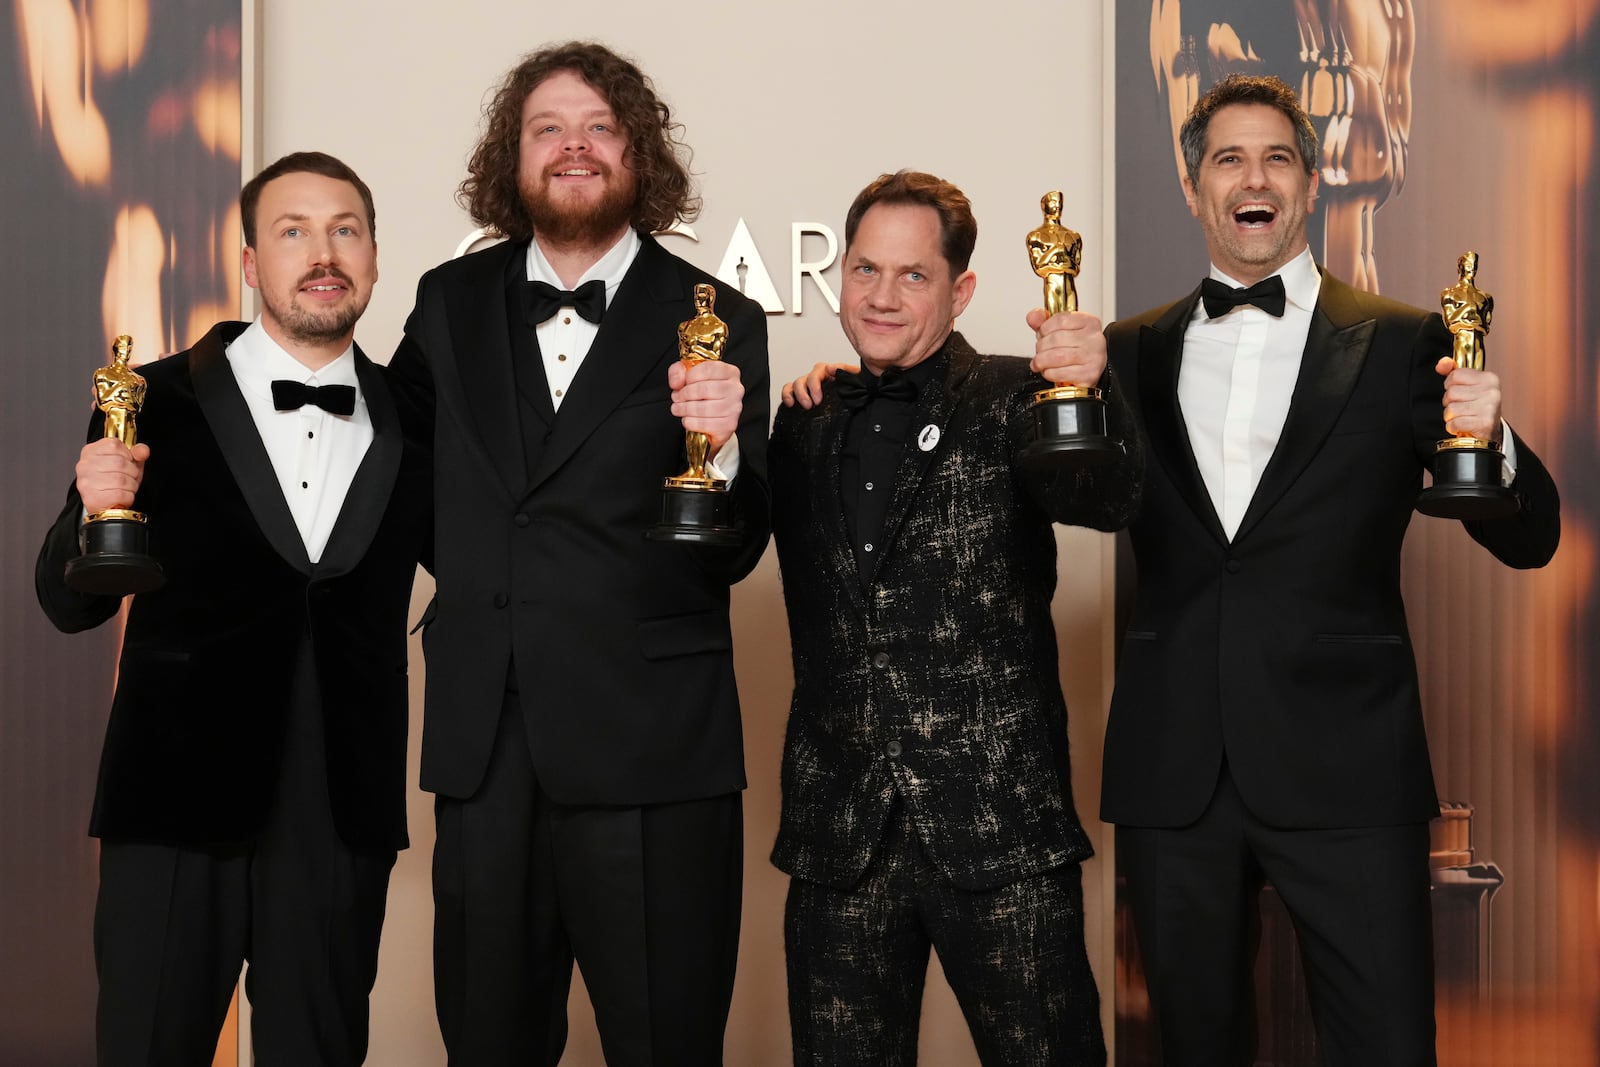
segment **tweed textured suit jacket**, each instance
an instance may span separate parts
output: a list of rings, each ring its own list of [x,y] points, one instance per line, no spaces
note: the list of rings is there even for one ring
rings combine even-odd
[[[791,875],[840,887],[853,885],[867,868],[897,794],[903,799],[927,855],[954,884],[971,889],[994,887],[1092,854],[1072,803],[1066,719],[1050,605],[1056,582],[1055,521],[1113,530],[1126,523],[1137,505],[1142,462],[1136,447],[1114,465],[1052,478],[1028,477],[1016,463],[1029,427],[1028,406],[1040,382],[1021,358],[977,355],[958,333],[932,359],[939,369],[916,401],[912,426],[939,429],[932,447],[909,442],[896,476],[874,576],[865,591],[849,541],[841,502],[840,451],[849,415],[830,386],[816,408],[780,408],[769,449],[775,533],[791,634],[795,681],[782,767],[782,816],[772,861]],[[1132,425],[1114,382],[1109,381],[1111,434],[1121,437]]]

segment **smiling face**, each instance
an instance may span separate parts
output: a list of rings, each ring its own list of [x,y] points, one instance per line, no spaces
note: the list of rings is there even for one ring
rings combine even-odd
[[[855,351],[869,370],[879,374],[892,367],[910,369],[939,349],[970,300],[977,280],[970,270],[955,276],[942,251],[940,217],[934,208],[921,204],[877,203],[862,216],[845,254],[840,301],[840,324]]]
[[[637,191],[637,180],[626,164],[627,138],[605,97],[573,70],[558,70],[537,85],[524,101],[520,141],[518,186],[541,244],[608,246],[622,236],[629,223]]]
[[[1200,221],[1212,262],[1222,271],[1247,286],[1272,274],[1306,247],[1306,222],[1317,197],[1317,178],[1306,173],[1306,161],[1300,157],[1290,120],[1274,106],[1253,103],[1224,106],[1211,117],[1196,179],[1183,178],[1184,197],[1192,214]]]
[[[348,182],[308,172],[293,172],[270,181],[262,187],[256,209],[255,243],[242,251],[245,282],[261,293],[263,327],[283,348],[306,363],[325,362],[338,356],[350,344],[355,324],[367,306],[378,275],[375,242],[368,228],[366,207],[358,190]]]

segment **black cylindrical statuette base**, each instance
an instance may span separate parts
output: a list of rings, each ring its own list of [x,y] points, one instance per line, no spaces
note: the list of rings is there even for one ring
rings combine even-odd
[[[66,563],[65,577],[66,585],[79,592],[94,595],[122,596],[153,591],[164,585],[165,577],[160,563],[148,554],[148,527],[145,522],[128,518],[105,518],[86,521],[82,533],[84,553]]]
[[[723,546],[736,546],[742,541],[741,534],[731,521],[732,503],[730,494],[725,491],[669,486],[663,489],[661,522],[645,532],[650,540]]]
[[[1502,484],[1503,453],[1491,447],[1442,447],[1435,454],[1433,462],[1433,484],[1419,495],[1416,506],[1418,511],[1429,516],[1457,519],[1477,520],[1502,518],[1515,514],[1520,508],[1515,492]]]
[[[1032,441],[1021,451],[1020,460],[1032,467],[1074,467],[1100,465],[1112,462],[1123,455],[1122,445],[1107,436],[1106,406],[1102,399],[1087,397],[1037,400],[1032,407],[1033,423]]]

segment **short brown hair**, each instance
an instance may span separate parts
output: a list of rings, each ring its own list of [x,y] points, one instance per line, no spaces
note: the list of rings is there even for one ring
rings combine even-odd
[[[276,179],[293,173],[310,173],[349,183],[358,191],[366,212],[370,239],[376,240],[375,203],[370,189],[354,170],[340,160],[325,153],[313,151],[286,154],[262,170],[243,187],[239,201],[244,242],[247,247],[255,247],[257,208],[262,191],[267,184]]]
[[[951,268],[954,277],[968,268],[977,237],[977,226],[968,198],[953,184],[930,174],[907,170],[881,175],[859,193],[852,204],[846,217],[845,244],[848,250],[862,218],[871,207],[879,203],[923,205],[934,209],[940,218],[941,251]]]
[[[637,177],[637,194],[630,220],[634,228],[645,232],[664,231],[680,219],[690,221],[699,215],[700,199],[693,194],[681,124],[673,122],[668,105],[657,96],[649,78],[634,64],[599,43],[576,41],[546,47],[527,56],[509,72],[484,111],[485,129],[468,162],[468,176],[458,188],[457,200],[477,224],[513,240],[530,240],[534,225],[519,188],[521,117],[527,96],[548,77],[562,70],[574,72],[606,99],[628,142],[623,162]]]
[[[1197,101],[1179,130],[1179,140],[1188,177],[1191,183],[1196,183],[1205,149],[1210,121],[1217,111],[1229,106],[1243,104],[1262,104],[1275,108],[1287,118],[1295,132],[1296,144],[1305,173],[1309,176],[1314,173],[1320,145],[1315,129],[1293,88],[1276,76],[1256,76],[1234,73],[1219,80]]]

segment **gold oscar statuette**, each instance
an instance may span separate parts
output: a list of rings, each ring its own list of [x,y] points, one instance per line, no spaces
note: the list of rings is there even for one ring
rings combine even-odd
[[[1467,434],[1457,434],[1438,442],[1432,464],[1433,483],[1418,496],[1417,510],[1431,516],[1459,519],[1501,518],[1516,512],[1519,506],[1515,493],[1502,483],[1503,453],[1491,443]],[[1493,296],[1477,288],[1475,281],[1479,263],[1478,252],[1468,250],[1457,260],[1458,282],[1440,292],[1443,319],[1452,337],[1452,357],[1458,367],[1475,370],[1485,369],[1485,340],[1489,331],[1493,308]]]
[[[1108,463],[1123,454],[1120,445],[1106,436],[1106,407],[1098,387],[1056,384],[1035,393],[1032,409],[1034,423],[1031,442],[1022,450],[1021,459],[1030,466],[1069,467]],[[1041,198],[1043,222],[1025,237],[1032,270],[1043,280],[1044,308],[1049,316],[1079,310],[1075,282],[1082,263],[1082,236],[1061,224],[1062,192],[1050,191]]]
[[[719,545],[737,545],[742,537],[731,520],[731,498],[728,492],[729,483],[707,470],[710,443],[707,434],[685,430],[685,449],[688,465],[682,474],[664,478],[661,521],[645,533],[651,540]],[[707,361],[719,361],[729,336],[728,325],[714,313],[715,288],[702,282],[694,288],[696,315],[678,326],[680,360],[688,367]]]
[[[89,594],[121,596],[151,591],[160,587],[166,579],[158,561],[148,553],[149,529],[147,517],[138,511],[115,507],[88,516],[81,530],[82,554],[67,562],[64,581],[73,589]],[[93,376],[97,407],[105,414],[104,435],[117,440],[130,449],[136,444],[136,419],[145,399],[146,379],[129,366],[133,340],[127,335],[120,335],[114,340],[111,363],[98,369]]]

